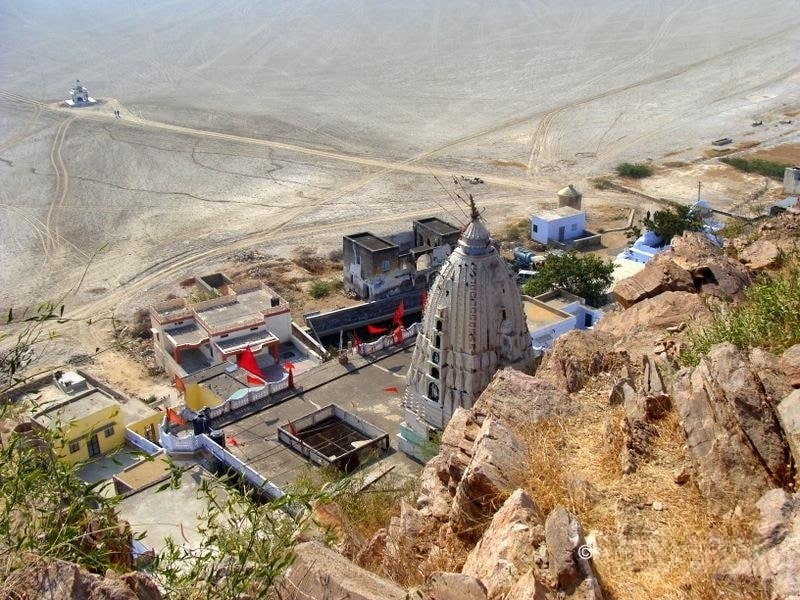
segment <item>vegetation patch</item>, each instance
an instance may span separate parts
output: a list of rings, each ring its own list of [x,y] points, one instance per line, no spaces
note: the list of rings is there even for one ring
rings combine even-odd
[[[800,342],[800,251],[795,250],[782,258],[784,266],[774,277],[764,276],[747,290],[745,300],[738,305],[726,304],[713,309],[713,319],[710,326],[692,330],[687,333],[687,341],[680,355],[681,363],[695,367],[713,345],[727,341],[744,350],[760,347],[778,355],[791,346]]]
[[[692,211],[690,207],[683,205],[677,205],[671,208],[655,211],[652,217],[648,214],[642,221],[643,225],[649,230],[657,234],[665,244],[669,244],[673,237],[679,236],[686,231],[702,231],[703,227],[703,222],[700,215]]]
[[[720,159],[722,162],[744,172],[751,173],[757,173],[764,176],[779,179],[783,179],[785,169],[791,165],[763,159],[738,157],[728,157]]]
[[[650,165],[643,163],[631,163],[625,162],[618,165],[615,170],[618,175],[629,178],[640,179],[648,177],[652,175],[654,171]]]
[[[561,289],[585,299],[588,304],[596,307],[601,306],[605,303],[607,290],[613,281],[612,275],[614,267],[611,262],[593,254],[580,255],[574,250],[561,254],[549,254],[539,268],[536,276],[525,284],[522,289],[524,294],[534,296],[545,293],[554,289]]]

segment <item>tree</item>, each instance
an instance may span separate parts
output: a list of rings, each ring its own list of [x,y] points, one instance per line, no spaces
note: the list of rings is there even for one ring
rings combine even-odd
[[[643,220],[643,224],[648,230],[652,231],[662,238],[663,242],[669,244],[673,237],[681,235],[685,231],[702,231],[703,227],[703,222],[701,216],[691,210],[691,207],[683,205],[677,205],[669,209],[656,211],[651,218],[647,217]]]
[[[561,289],[581,297],[590,305],[596,307],[604,304],[607,291],[613,280],[612,274],[614,267],[612,263],[596,255],[590,254],[580,255],[574,250],[561,254],[549,254],[538,270],[537,275],[523,286],[523,291],[526,295],[535,296],[554,289]]]

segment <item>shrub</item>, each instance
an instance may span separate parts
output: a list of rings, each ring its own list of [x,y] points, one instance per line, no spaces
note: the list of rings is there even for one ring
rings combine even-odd
[[[332,284],[330,281],[315,279],[310,282],[309,289],[309,293],[314,299],[318,299],[327,296],[332,290]]]
[[[549,291],[553,289],[562,289],[585,299],[588,304],[596,307],[605,304],[607,291],[613,280],[612,274],[615,267],[611,262],[593,254],[579,255],[575,250],[560,255],[549,254],[537,271],[537,275],[523,286],[523,291],[526,295],[535,296]]]
[[[766,275],[747,290],[745,300],[737,305],[725,305],[715,311],[711,326],[690,330],[680,358],[683,364],[695,366],[713,345],[728,341],[744,351],[758,346],[777,354],[800,342],[800,253],[796,250],[783,257],[784,268],[772,279]]]
[[[618,165],[616,169],[617,174],[623,177],[638,179],[649,177],[653,174],[653,170],[651,166],[643,163],[629,163],[625,162]]]
[[[791,165],[762,159],[749,159],[741,157],[728,157],[720,159],[725,163],[737,169],[748,173],[753,172],[768,177],[779,179],[783,179],[785,169]]]

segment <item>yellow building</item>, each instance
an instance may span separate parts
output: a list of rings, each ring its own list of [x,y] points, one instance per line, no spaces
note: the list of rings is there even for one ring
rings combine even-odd
[[[53,449],[60,458],[71,465],[79,462],[86,461],[122,447],[125,442],[125,426],[123,420],[121,406],[117,401],[102,391],[89,385],[83,377],[73,372],[57,373],[56,385],[67,396],[51,403],[44,409],[34,414],[32,420],[40,427],[47,430],[53,434]]]

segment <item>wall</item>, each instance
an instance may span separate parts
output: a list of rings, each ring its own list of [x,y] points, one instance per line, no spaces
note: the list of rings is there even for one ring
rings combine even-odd
[[[154,426],[155,433],[155,439],[158,440],[158,426],[161,422],[164,416],[164,412],[154,410],[152,414],[142,419],[132,422],[127,425],[127,429],[128,429],[141,436],[146,438],[147,428],[150,425]]]
[[[784,174],[784,180],[783,184],[784,192],[792,195],[800,193],[800,167],[786,167]]]
[[[94,458],[89,456],[88,443],[92,435],[97,435],[101,454],[105,454],[124,445],[125,437],[125,428],[122,422],[121,407],[118,405],[105,407],[85,417],[71,421],[63,432],[63,446],[56,446],[55,450],[58,456],[65,462],[71,465]],[[79,441],[79,451],[72,453],[69,449],[70,441]],[[103,430],[106,425],[114,425],[114,433],[107,438]]]
[[[225,399],[221,399],[215,394],[203,386],[197,383],[186,384],[185,395],[185,403],[188,408],[195,412],[207,407],[212,408],[216,407],[222,404]]]

